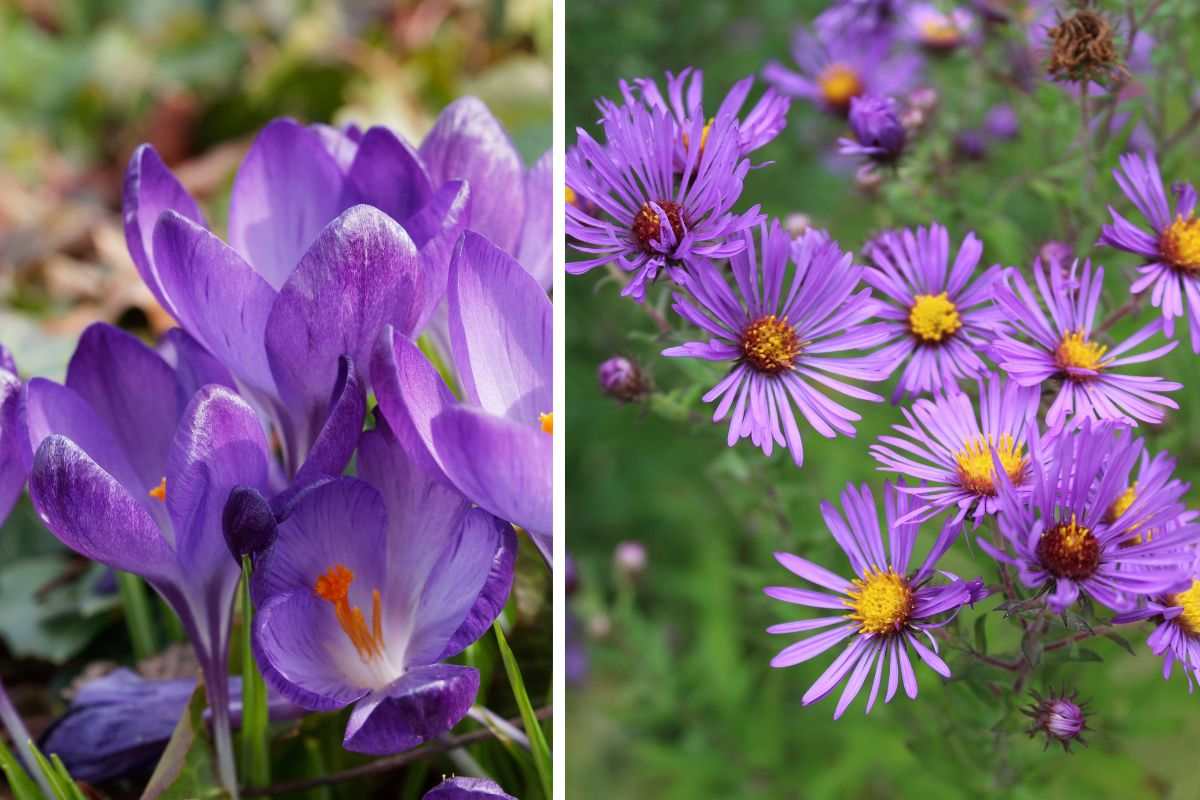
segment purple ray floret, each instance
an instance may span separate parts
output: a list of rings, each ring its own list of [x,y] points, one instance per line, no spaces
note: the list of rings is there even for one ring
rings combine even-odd
[[[886,552],[875,501],[869,488],[850,485],[841,493],[842,514],[829,502],[820,506],[828,529],[848,558],[854,577],[847,579],[799,556],[777,552],[778,563],[819,590],[778,586],[765,588],[767,596],[783,602],[833,611],[826,616],[774,625],[767,632],[777,634],[822,631],[783,649],[770,663],[775,668],[789,667],[810,660],[846,641],[841,653],[803,696],[804,706],[821,700],[846,681],[833,716],[838,719],[862,689],[868,676],[873,676],[865,711],[869,713],[878,696],[884,672],[888,675],[884,702],[890,702],[902,682],[907,696],[916,699],[918,686],[909,650],[937,673],[948,678],[951,670],[938,654],[938,644],[929,631],[945,624],[964,606],[982,599],[988,593],[980,580],[965,581],[946,573],[949,583],[935,582],[937,562],[961,533],[961,524],[947,520],[921,565],[915,569],[911,561],[919,524],[898,522],[912,510],[915,500],[889,483],[885,487],[886,526],[891,546]]]

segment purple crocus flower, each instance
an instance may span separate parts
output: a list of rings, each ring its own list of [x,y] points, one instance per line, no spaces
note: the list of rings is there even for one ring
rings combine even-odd
[[[423,796],[423,800],[517,800],[513,796],[508,794],[496,783],[488,779],[464,777],[454,777],[445,780],[440,784],[429,791]]]
[[[958,507],[953,517],[957,522],[970,514],[978,526],[983,517],[997,512],[995,462],[998,458],[1016,491],[1028,493],[1028,456],[1025,451],[1029,439],[1037,436],[1036,417],[1039,399],[1038,391],[991,374],[978,382],[978,413],[975,401],[955,387],[945,392],[935,392],[933,399],[920,399],[903,412],[907,425],[893,425],[898,435],[885,435],[869,450],[883,469],[919,480],[917,486],[900,486],[902,490],[923,500],[913,513],[913,521],[925,520],[951,507]]]
[[[849,113],[852,98],[865,94],[885,96],[902,94],[911,87],[920,70],[920,59],[912,54],[891,54],[891,37],[886,34],[861,33],[856,31],[819,30],[814,33],[800,25],[793,35],[792,56],[799,69],[799,73],[773,60],[764,67],[763,77],[785,96],[803,98],[832,114],[844,117]]]
[[[761,261],[752,233],[744,234],[744,249],[730,261],[737,292],[729,285],[722,271],[714,266],[694,271],[687,286],[693,299],[676,294],[673,308],[680,316],[711,336],[710,340],[691,342],[664,350],[662,355],[730,363],[729,373],[703,397],[704,402],[718,402],[713,419],[718,422],[731,413],[727,441],[729,447],[745,436],[770,456],[775,444],[788,448],[797,467],[803,464],[803,444],[796,418],[797,410],[822,437],[853,436],[860,415],[830,398],[822,389],[864,400],[880,402],[883,398],[841,380],[845,378],[877,382],[886,374],[886,366],[870,356],[848,357],[843,353],[873,347],[886,335],[879,325],[865,324],[877,309],[868,289],[858,290],[864,267],[852,264],[852,256],[817,231],[810,231],[794,242],[776,219],[760,228]],[[789,260],[796,265],[789,287],[785,282]]]
[[[149,775],[161,755],[186,708],[197,683],[194,678],[150,680],[122,667],[83,685],[72,699],[66,713],[52,724],[43,735],[39,747],[44,753],[59,755],[74,778],[92,783],[99,783],[130,775]],[[270,719],[277,720],[297,718],[305,711],[274,694],[268,699]],[[236,727],[241,722],[241,677],[231,677],[229,691],[230,715]]]
[[[27,446],[27,434],[24,428],[22,405],[23,384],[18,374],[15,362],[10,352],[0,344],[0,526],[4,522],[23,490],[28,476],[28,467],[25,453]]]
[[[1001,470],[997,472],[999,530],[1009,546],[1003,551],[980,537],[976,542],[996,560],[1016,566],[1021,583],[1033,589],[1048,589],[1047,604],[1057,614],[1074,604],[1081,593],[1117,612],[1131,611],[1140,597],[1168,592],[1189,576],[1190,561],[1179,557],[1178,550],[1200,540],[1200,524],[1178,522],[1184,507],[1181,500],[1188,487],[1177,481],[1161,481],[1138,492],[1121,514],[1112,512],[1127,490],[1134,465],[1139,461],[1144,445],[1126,426],[1086,419],[1080,427],[1043,442],[1046,453],[1034,453],[1030,460],[1029,493],[1018,493]],[[1140,531],[1155,531],[1139,543],[1135,539]]]
[[[975,275],[982,252],[982,242],[971,232],[965,236],[951,264],[947,228],[935,223],[928,227],[883,233],[865,248],[875,267],[867,270],[863,279],[891,302],[882,304],[877,316],[886,322],[891,342],[877,353],[883,363],[897,366],[908,361],[891,400],[941,389],[948,392],[961,379],[973,378],[987,368],[978,353],[1002,325],[1000,314],[991,303],[993,285],[1001,270],[997,265]]]
[[[849,122],[855,139],[839,139],[839,152],[845,155],[863,156],[870,161],[887,164],[894,163],[902,155],[907,139],[907,133],[898,115],[896,101],[892,98],[867,95],[852,98],[850,105]]]
[[[1008,269],[996,292],[996,305],[1028,341],[1017,339],[1013,332],[1004,331],[989,352],[999,365],[1014,381],[1026,386],[1039,386],[1051,379],[1061,379],[1061,387],[1046,414],[1045,425],[1051,429],[1070,417],[1120,420],[1134,425],[1138,420],[1157,424],[1165,417],[1164,408],[1177,408],[1177,404],[1163,393],[1182,388],[1179,383],[1155,377],[1115,373],[1113,368],[1155,360],[1171,351],[1178,343],[1170,342],[1147,352],[1132,354],[1132,350],[1159,332],[1164,324],[1159,319],[1148,324],[1111,350],[1096,339],[1096,312],[1103,286],[1103,268],[1092,269],[1090,259],[1081,266],[1076,260],[1068,272],[1061,269],[1047,269],[1040,260],[1033,265],[1035,281],[1050,316],[1045,315],[1038,300],[1019,271]]]
[[[352,706],[343,745],[356,753],[385,754],[408,749],[455,726],[473,704],[480,678],[474,668],[444,663],[485,633],[506,602],[512,579],[517,544],[511,527],[470,503],[423,466],[422,445],[403,432],[396,437],[382,420],[376,428],[363,434],[358,454],[359,478],[339,478],[317,483],[297,494],[273,544],[258,560],[252,581],[256,607],[253,644],[265,681],[281,695],[306,709],[325,711]]]
[[[648,78],[633,79],[632,86],[622,79],[619,86],[626,104],[643,102],[653,111],[673,116],[681,132],[691,131],[693,119],[700,118],[706,122],[701,134],[701,146],[705,147],[712,130],[708,123],[716,117],[732,117],[738,119],[739,155],[745,156],[767,144],[777,136],[786,125],[790,100],[769,87],[744,118],[739,116],[754,82],[753,76],[747,77],[734,84],[722,101],[714,117],[706,116],[703,110],[703,72],[688,66],[678,74],[666,73],[666,96],[661,93],[655,80]],[[680,144],[681,161],[686,158],[687,145],[681,136]]]
[[[1180,664],[1186,678],[1189,694],[1194,690],[1194,681],[1200,681],[1200,580],[1193,579],[1182,581],[1175,591],[1149,598],[1144,605],[1132,611],[1116,615],[1113,621],[1119,624],[1154,620],[1157,624],[1146,643],[1151,652],[1163,659],[1163,678],[1169,679],[1176,663]]]
[[[414,429],[430,470],[439,471],[469,499],[497,516],[525,528],[549,561],[552,537],[552,321],[550,300],[514,261],[478,235],[465,234],[452,263],[448,298],[452,364],[462,401],[458,400],[420,349],[398,329],[385,331],[371,371],[382,412],[394,429]]]
[[[171,337],[174,365],[130,335],[102,323],[86,329],[69,364],[65,386],[34,378],[27,387],[27,422],[34,457],[29,491],[42,522],[68,547],[91,559],[144,577],[177,613],[192,642],[203,673],[214,715],[219,774],[227,790],[236,790],[229,732],[227,660],[233,601],[240,571],[227,550],[221,528],[222,511],[229,492],[238,485],[266,491],[270,458],[266,437],[254,410],[231,390],[228,372],[179,330]]]
[[[566,181],[576,199],[567,205],[566,231],[573,248],[589,257],[565,265],[573,275],[612,263],[634,276],[621,293],[642,302],[647,286],[655,281],[664,268],[690,268],[707,261],[729,258],[741,248],[739,233],[761,220],[757,205],[740,215],[731,212],[751,163],[742,156],[741,134],[734,114],[719,115],[709,123],[695,114],[684,129],[667,110],[656,110],[636,102],[619,106],[600,100],[606,144],[602,146],[583,129],[578,129],[578,145],[568,153]]]
[[[1109,205],[1112,224],[1103,226],[1097,243],[1141,256],[1144,263],[1138,268],[1141,275],[1130,287],[1131,293],[1138,294],[1149,289],[1152,305],[1162,310],[1166,336],[1174,336],[1175,318],[1185,316],[1185,302],[1193,352],[1200,353],[1200,220],[1196,216],[1196,189],[1191,183],[1178,182],[1171,187],[1177,201],[1173,216],[1155,157],[1129,153],[1120,157],[1120,170],[1114,170],[1114,176],[1122,190],[1151,226],[1150,234],[1135,225]]]
[[[885,510],[890,550],[885,552],[876,503],[869,488],[847,485],[841,496],[844,518],[830,502],[820,505],[828,529],[847,556],[855,576],[849,580],[803,558],[787,553],[775,553],[780,565],[823,591],[779,586],[767,587],[764,592],[773,599],[813,608],[828,609],[843,613],[771,626],[767,633],[786,634],[829,628],[783,649],[770,664],[780,669],[808,661],[850,638],[843,651],[802,697],[805,706],[825,698],[849,675],[833,715],[837,720],[860,691],[874,666],[874,674],[866,709],[868,714],[877,699],[886,660],[888,681],[884,703],[891,701],[901,681],[909,698],[917,697],[917,682],[909,653],[910,647],[925,664],[946,678],[951,674],[930,631],[945,624],[959,609],[986,596],[981,580],[966,581],[945,573],[950,583],[935,585],[936,563],[961,533],[961,523],[946,522],[919,569],[911,570],[912,553],[919,525],[898,522],[911,511],[915,500],[890,484],[885,485]]]

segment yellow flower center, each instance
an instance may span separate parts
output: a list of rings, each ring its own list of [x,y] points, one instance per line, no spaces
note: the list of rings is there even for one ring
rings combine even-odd
[[[962,487],[976,494],[991,496],[995,494],[995,473],[992,451],[993,446],[1009,479],[1016,485],[1022,481],[1026,461],[1023,456],[1023,449],[1010,434],[1002,434],[997,444],[989,437],[980,436],[966,443],[965,447],[956,456],[959,480]]]
[[[917,295],[909,315],[909,322],[912,333],[923,342],[939,342],[957,332],[963,325],[955,304],[949,298],[946,291],[936,295]]]
[[[1135,481],[1114,501],[1106,512],[1105,519],[1107,523],[1112,524],[1126,512],[1137,498],[1137,482]],[[1143,533],[1135,533],[1129,538],[1121,542],[1121,547],[1132,547],[1151,540],[1152,532]],[[1135,524],[1128,529],[1131,533],[1138,530],[1139,525]]]
[[[381,655],[384,648],[382,627],[381,595],[378,588],[372,589],[372,624],[370,629],[360,608],[350,606],[348,598],[349,588],[354,579],[354,573],[343,564],[334,564],[315,581],[314,590],[317,596],[333,605],[337,621],[364,661],[369,661]]]
[[[716,118],[710,118],[704,126],[702,130],[700,142],[700,152],[703,153],[707,143],[710,134],[711,128]],[[690,137],[687,131],[684,131],[682,135],[682,142],[685,149],[690,145]]]
[[[745,358],[757,371],[769,374],[777,374],[791,368],[802,351],[803,346],[792,325],[772,314],[759,318],[748,325],[742,335],[742,350]]]
[[[956,47],[960,40],[960,32],[956,25],[946,17],[933,17],[921,22],[921,34],[923,42],[927,46],[940,49]]]
[[[1060,523],[1044,533],[1039,540],[1036,550],[1037,556],[1046,570],[1056,578],[1066,578],[1074,580],[1083,580],[1094,574],[1100,563],[1100,543],[1088,528],[1077,523],[1076,515],[1072,514],[1069,523]]]
[[[1081,329],[1065,334],[1055,353],[1058,366],[1064,370],[1071,368],[1099,371],[1105,364],[1103,357],[1108,347],[1086,339]]]
[[[155,487],[148,492],[149,496],[161,502],[165,503],[166,495],[166,480],[165,475],[161,480],[159,485]]]
[[[655,254],[654,244],[661,240],[661,218],[649,202],[644,202],[631,224],[632,234],[645,253]],[[668,200],[661,200],[656,203],[667,216],[667,222],[671,227],[677,241],[683,238],[684,232],[683,210],[679,204]]]
[[[577,201],[577,195],[574,189],[569,186],[565,186],[565,202],[570,205],[575,205]]]
[[[1160,240],[1160,248],[1165,259],[1178,269],[1188,271],[1200,271],[1200,220],[1190,215],[1186,220],[1178,214],[1175,220],[1162,234]]]
[[[1194,636],[1200,636],[1200,581],[1193,580],[1189,590],[1169,596],[1168,601],[1171,605],[1183,607],[1183,611],[1175,620],[1190,634]]]
[[[849,598],[841,601],[854,612],[848,616],[860,624],[860,634],[886,634],[898,632],[907,624],[915,604],[914,593],[907,579],[889,568],[885,571],[874,568],[869,568],[864,579],[853,579],[854,591],[848,592]]]
[[[539,423],[542,431],[548,434],[553,434],[553,412],[539,413]]]
[[[830,105],[839,109],[847,109],[851,99],[863,93],[863,86],[858,74],[853,68],[841,63],[834,63],[825,68],[819,77],[818,81],[825,101]]]

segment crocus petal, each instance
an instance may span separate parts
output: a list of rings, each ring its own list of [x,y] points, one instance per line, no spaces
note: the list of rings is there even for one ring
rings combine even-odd
[[[268,316],[275,301],[277,291],[236,252],[208,230],[175,213],[167,213],[160,222],[154,236],[155,257],[160,269],[163,283],[175,303],[175,316],[183,327],[241,379],[262,392],[273,393],[275,385],[271,374],[264,343]]]
[[[515,533],[508,524],[502,522],[500,542],[493,555],[490,567],[482,589],[459,627],[438,657],[439,661],[453,657],[484,635],[503,609],[512,588],[518,545]]]
[[[30,480],[30,495],[42,522],[67,546],[86,557],[115,568],[139,574],[152,581],[171,581],[176,575],[175,556],[147,511],[118,482],[75,443],[60,435],[50,435],[37,448]]]
[[[193,337],[181,328],[171,328],[160,340],[158,352],[175,372],[179,394],[179,408],[185,408],[193,395],[204,385],[217,384],[236,390],[236,385],[230,371]]]
[[[386,688],[360,700],[355,707],[347,724],[343,745],[347,750],[375,755],[384,755],[407,750],[450,729],[464,717],[475,699],[479,685],[479,674],[475,669],[457,665],[439,664],[414,668]]]
[[[336,161],[324,146],[320,134],[289,119],[276,119],[259,133],[239,168],[231,190],[229,214],[229,242],[274,289],[282,288],[301,258],[326,225],[341,212],[343,178]]]
[[[4,522],[25,485],[27,474],[24,452],[29,445],[22,412],[22,383],[14,373],[7,370],[0,370],[0,526]]]
[[[302,450],[293,454],[298,462],[328,414],[330,391],[337,379],[339,356],[348,355],[354,364],[367,365],[382,329],[389,324],[406,333],[411,332],[429,299],[419,296],[419,261],[412,241],[400,226],[378,210],[367,206],[354,206],[328,225],[309,249],[278,296],[267,323],[266,344],[271,369],[284,402],[297,409],[294,435]]]
[[[280,498],[285,498],[324,477],[337,477],[341,475],[352,457],[361,431],[366,410],[365,390],[356,368],[349,357],[344,356],[339,359],[337,381],[333,389],[329,412],[304,462],[297,473],[290,488]],[[281,505],[286,504],[286,498],[276,501]]]
[[[454,533],[443,546],[433,572],[426,581],[415,614],[415,626],[405,655],[409,664],[435,663],[450,649],[451,639],[459,635],[477,638],[486,631],[506,600],[512,579],[512,562],[515,558],[516,541],[511,526],[477,507],[467,513]],[[488,606],[480,609],[480,616],[491,618],[470,620],[468,616],[476,607],[497,559],[505,550],[509,551],[507,570],[500,575],[501,583]]]
[[[534,165],[525,177],[525,196],[526,200],[525,215],[515,255],[518,262],[524,267],[543,289],[550,289],[552,274],[552,197],[553,185],[551,152],[547,151]]]
[[[408,430],[423,444],[424,448],[414,448],[408,454],[419,461],[425,471],[440,473],[442,468],[433,439],[432,422],[443,411],[455,405],[457,401],[437,371],[416,345],[401,333],[389,327],[381,336],[371,367],[371,380],[382,414],[398,437],[404,440]]]
[[[215,596],[231,597],[240,572],[239,566],[230,555],[222,530],[223,511],[232,489],[241,486],[267,491],[268,445],[258,417],[247,403],[225,387],[209,385],[197,393],[183,414],[167,460],[165,501],[175,529],[175,547],[181,568],[193,582],[202,585]]]
[[[496,783],[488,779],[464,777],[454,777],[445,780],[425,794],[421,800],[517,800],[513,796],[508,794]]]
[[[374,206],[402,225],[428,203],[432,192],[431,182],[415,151],[386,127],[378,126],[371,128],[364,134],[347,176],[345,207],[361,203]]]
[[[447,477],[470,499],[497,516],[533,531],[552,531],[552,437],[536,427],[502,419],[472,408],[458,407],[446,410],[433,420],[432,428],[438,454]]]
[[[420,146],[419,153],[433,183],[439,185],[448,180],[466,180],[471,187],[472,201],[470,229],[484,235],[506,252],[513,252],[519,233],[519,223],[525,212],[522,161],[506,133],[483,102],[473,97],[464,97],[453,102],[442,111],[435,125]]]
[[[452,263],[448,294],[450,335],[454,357],[465,397],[493,414],[532,424],[552,408],[550,381],[552,366],[552,315],[550,299],[518,263],[482,237],[468,232],[463,236]]]
[[[165,211],[174,211],[204,228],[206,224],[196,203],[166,166],[151,145],[144,144],[135,149],[125,175],[123,195],[123,212],[125,236],[129,252],[142,279],[160,304],[169,312],[174,314],[174,301],[162,287],[153,254],[152,238],[159,218]]]
[[[84,331],[68,367],[65,384],[87,402],[102,423],[113,435],[146,492],[159,484],[180,413],[183,409],[174,372],[163,358],[132,335],[105,323],[95,323]]]

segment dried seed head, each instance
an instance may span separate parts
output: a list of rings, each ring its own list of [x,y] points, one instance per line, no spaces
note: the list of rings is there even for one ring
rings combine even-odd
[[[1048,69],[1049,74],[1056,80],[1066,82],[1082,82],[1094,81],[1102,84],[1113,78],[1123,78],[1126,74],[1115,44],[1113,26],[1102,13],[1084,7],[1067,18],[1059,18],[1059,23],[1048,31],[1053,44]]]

